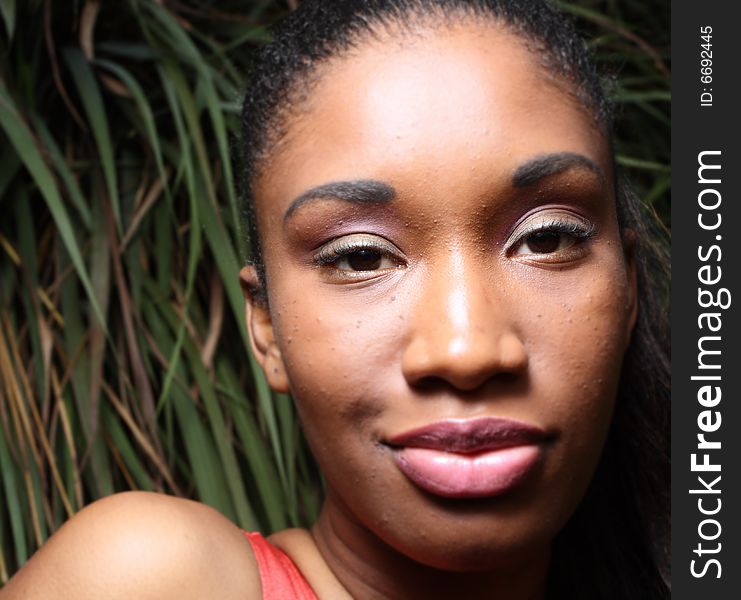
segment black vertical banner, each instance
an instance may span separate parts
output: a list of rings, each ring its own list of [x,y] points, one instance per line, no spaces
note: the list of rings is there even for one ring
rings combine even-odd
[[[741,261],[738,224],[741,199],[740,125],[741,31],[736,15],[737,3],[723,0],[696,2],[672,1],[672,362],[673,366],[672,425],[672,597],[678,599],[741,599],[741,534],[736,513],[741,510],[738,484],[741,474],[741,395],[739,387],[741,364],[738,357],[740,292],[738,272]]]

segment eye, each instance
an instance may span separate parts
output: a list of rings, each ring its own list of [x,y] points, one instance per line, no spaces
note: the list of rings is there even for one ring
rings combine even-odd
[[[379,250],[367,248],[369,249],[359,249],[349,252],[343,256],[337,258],[334,264],[335,268],[342,270],[361,272],[392,268],[396,266],[389,258],[384,256]]]
[[[531,254],[550,254],[568,248],[578,241],[573,235],[550,229],[552,230],[543,230],[534,232],[526,236],[519,245],[515,252],[516,255]]]
[[[508,245],[508,253],[513,256],[527,258],[544,262],[566,262],[577,258],[583,255],[583,244],[595,234],[595,226],[581,216],[566,210],[559,209],[537,213],[528,218],[516,228],[510,237],[510,241]]]
[[[379,236],[367,234],[355,234],[333,240],[325,245],[314,256],[314,263],[320,266],[329,266],[344,274],[351,276],[358,275],[365,275],[397,268],[403,266],[404,262],[399,249],[390,242]]]

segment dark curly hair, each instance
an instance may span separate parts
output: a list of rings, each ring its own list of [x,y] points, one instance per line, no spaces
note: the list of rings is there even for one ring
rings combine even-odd
[[[555,541],[549,580],[549,598],[595,599],[669,598],[669,460],[670,400],[669,339],[667,313],[668,287],[667,236],[653,213],[642,204],[614,165],[617,212],[623,238],[633,249],[639,288],[639,315],[624,362],[613,422],[597,472],[580,506]],[[257,51],[242,114],[245,201],[250,225],[252,254],[262,294],[267,283],[252,199],[251,185],[269,159],[271,151],[290,124],[290,116],[302,94],[306,94],[319,67],[388,28],[403,32],[416,26],[473,19],[494,21],[520,37],[543,67],[561,77],[575,97],[594,118],[611,146],[614,110],[585,45],[572,23],[549,3],[541,0],[307,0],[275,29],[273,41]]]

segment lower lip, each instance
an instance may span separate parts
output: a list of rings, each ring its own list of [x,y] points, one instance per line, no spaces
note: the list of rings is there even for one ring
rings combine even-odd
[[[423,448],[405,447],[394,452],[394,458],[401,471],[416,485],[426,491],[439,496],[451,498],[477,498],[497,496],[504,494],[521,484],[538,463],[541,455],[541,448],[536,445],[521,445],[468,455]]]

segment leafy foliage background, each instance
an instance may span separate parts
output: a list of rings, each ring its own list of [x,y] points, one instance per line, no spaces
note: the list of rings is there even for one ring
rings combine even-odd
[[[232,151],[239,134],[238,116],[252,49],[270,38],[266,26],[287,13],[295,2],[248,0],[76,0],[0,0],[0,585],[70,516],[93,499],[121,490],[146,489],[192,497],[211,504],[245,528],[269,531],[313,521],[320,503],[321,483],[298,427],[290,399],[271,393],[248,351],[237,271],[248,257],[247,227],[238,199],[239,166]],[[605,72],[619,78],[615,93],[622,115],[616,144],[619,159],[645,200],[669,224],[669,2],[665,0],[584,0],[559,3],[578,20]]]

